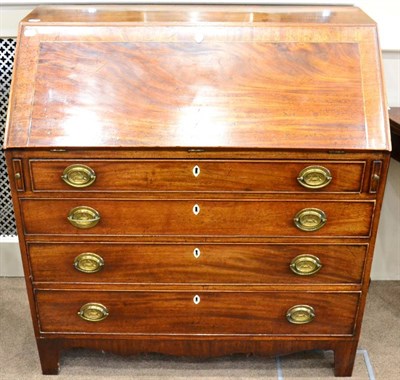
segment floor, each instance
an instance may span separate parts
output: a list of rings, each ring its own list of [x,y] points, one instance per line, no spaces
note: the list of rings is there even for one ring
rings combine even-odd
[[[0,380],[30,380],[54,378],[58,380],[70,379],[77,380],[100,380],[114,378],[119,380],[182,379],[220,380],[247,379],[276,379],[280,380],[299,379],[309,380],[316,379],[333,379],[333,353],[329,351],[314,351],[275,358],[264,358],[240,355],[234,355],[216,359],[200,360],[181,358],[152,354],[126,358],[104,353],[85,350],[72,350],[61,356],[61,371],[58,377],[45,376],[41,375],[36,347],[29,312],[24,280],[20,278],[0,278]],[[378,281],[371,284],[356,362],[352,378],[359,380],[400,380],[400,282],[386,281]]]

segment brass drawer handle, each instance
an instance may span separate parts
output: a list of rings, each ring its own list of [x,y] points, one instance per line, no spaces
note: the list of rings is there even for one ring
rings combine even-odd
[[[98,224],[101,218],[99,212],[91,207],[85,206],[79,206],[70,210],[67,218],[70,223],[74,226],[78,228],[84,229],[91,228]]]
[[[304,231],[315,231],[320,229],[326,224],[327,220],[326,214],[322,210],[315,208],[307,208],[298,212],[294,218],[294,222],[297,228]]]
[[[81,307],[78,313],[79,317],[83,319],[84,320],[91,322],[98,322],[103,320],[108,317],[109,313],[108,309],[103,305],[99,303],[87,303]]]
[[[322,166],[318,166],[309,166],[303,169],[299,174],[297,179],[300,184],[304,187],[310,189],[318,189],[326,187],[331,182],[332,178],[330,171],[326,168]]]
[[[303,254],[296,257],[291,261],[290,268],[295,274],[305,276],[309,276],[314,274],[318,272],[322,267],[322,265],[319,258],[313,255],[307,254]]]
[[[67,167],[64,171],[61,177],[65,183],[66,183],[70,186],[77,188],[82,188],[90,186],[96,179],[96,175],[93,169],[85,165],[78,164],[74,164]]]
[[[315,317],[315,313],[314,308],[308,305],[297,305],[292,307],[287,311],[286,316],[287,320],[291,323],[296,324],[306,324],[312,322]]]
[[[74,261],[74,267],[79,271],[85,273],[95,273],[99,271],[103,268],[104,264],[104,259],[100,256],[94,253],[88,252],[84,253],[82,253],[75,258]]]

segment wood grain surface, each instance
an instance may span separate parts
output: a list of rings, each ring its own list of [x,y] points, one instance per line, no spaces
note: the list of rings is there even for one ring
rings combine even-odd
[[[361,284],[367,246],[363,245],[279,244],[140,244],[92,243],[84,242],[82,243],[30,243],[28,252],[34,282],[98,283],[103,284],[111,283],[176,284],[300,284]],[[292,260],[299,255],[315,255],[321,260],[322,268],[318,273],[310,276],[300,276],[293,273],[289,267]],[[102,270],[96,273],[81,273],[73,267],[75,257],[84,252],[91,252],[101,256],[105,264]],[[194,249],[199,249],[199,257],[194,256]]]
[[[297,237],[369,237],[371,228],[371,220],[375,206],[375,202],[315,201],[257,201],[159,200],[152,201],[81,199],[66,199],[21,200],[22,209],[26,234],[69,235],[110,235],[119,236],[123,235],[150,236],[217,236],[266,237],[281,236],[290,238]],[[294,224],[293,220],[297,213],[306,208],[317,208],[325,212],[328,222],[318,231],[301,231]],[[67,219],[70,210],[79,206],[88,206],[100,212],[101,220],[97,225],[88,229],[81,229],[73,226]],[[192,212],[196,204],[200,210],[198,216]]]
[[[358,48],[356,44],[322,43],[276,43],[194,42],[164,43],[150,42],[143,43],[113,42],[51,43],[41,42],[29,140],[32,145],[47,145],[55,140],[59,146],[81,145],[148,146],[251,146],[286,147],[289,141],[307,140],[312,135],[313,144],[323,144],[329,136],[334,136],[338,145],[341,140],[366,140]],[[323,129],[323,133],[315,134],[315,128]]]
[[[81,23],[86,24],[89,19],[91,23],[110,23],[114,24],[123,23],[164,23],[168,24],[231,23],[241,24],[248,23],[254,26],[265,23],[271,24],[276,23],[282,24],[286,23],[337,24],[341,25],[359,23],[375,26],[375,22],[359,9],[354,7],[338,6],[298,6],[295,13],[292,7],[288,6],[227,5],[188,5],[180,6],[179,4],[169,5],[109,5],[84,6],[80,5],[68,6],[55,6],[36,7],[22,22],[28,22],[32,19],[40,20],[41,23],[52,24],[74,24]]]
[[[381,78],[373,68],[380,65],[380,57],[375,54],[375,27],[362,28],[352,25],[337,27],[323,21],[317,31],[299,15],[297,27],[290,23],[252,28],[245,24],[234,26],[230,23],[186,25],[155,23],[150,27],[129,23],[118,26],[93,22],[90,29],[77,22],[68,26],[50,26],[44,23],[26,23],[22,26],[20,49],[23,53],[17,67],[10,107],[11,111],[5,141],[6,148],[59,146],[72,147],[96,146],[123,147],[166,147],[297,148],[299,142],[311,149],[383,150],[390,149],[388,122],[386,109],[380,106],[384,101]]]
[[[283,160],[279,161],[222,160],[161,160],[82,160],[30,160],[33,191],[69,191],[87,193],[103,191],[143,192],[162,191],[182,192],[186,191],[199,192],[255,192],[260,193],[269,192],[318,193],[323,192],[334,193],[338,192],[355,193],[360,192],[365,166],[364,162],[305,161],[301,162]],[[73,164],[82,164],[90,167],[96,173],[96,181],[89,187],[76,189],[68,185],[61,179],[64,169]],[[301,171],[310,166],[322,166],[330,171],[333,181],[327,186],[320,189],[308,189],[300,185],[297,180]],[[194,176],[194,169],[197,165],[199,174]]]
[[[359,293],[325,293],[309,292],[305,293],[293,292],[259,292],[255,293],[241,292],[136,292],[48,291],[37,291],[36,295],[41,331],[45,333],[101,333],[106,335],[114,333],[174,335],[178,334],[201,335],[213,334],[220,335],[228,334],[265,335],[352,335],[359,297]],[[296,325],[287,322],[286,313],[289,308],[300,304],[311,305],[315,310],[316,318],[310,324]],[[88,302],[95,302],[106,306],[110,314],[105,320],[95,323],[82,320],[77,314],[81,307]],[[200,297],[200,304],[194,304],[193,299],[196,294]]]
[[[279,337],[250,337],[238,337],[233,338],[209,336],[178,338],[171,339],[171,336],[165,337],[157,336],[144,338],[140,336],[121,336],[115,335],[111,338],[84,337],[80,336],[44,339],[37,339],[37,344],[41,354],[40,358],[44,374],[55,375],[59,372],[60,353],[75,347],[78,347],[101,351],[106,347],[108,352],[126,356],[148,352],[202,358],[208,358],[247,352],[264,357],[274,357],[277,353],[281,356],[300,351],[311,350],[334,350],[336,360],[334,364],[335,376],[351,376],[357,345],[357,340],[346,337],[325,338],[308,336],[304,337],[297,336],[295,340],[288,341]]]

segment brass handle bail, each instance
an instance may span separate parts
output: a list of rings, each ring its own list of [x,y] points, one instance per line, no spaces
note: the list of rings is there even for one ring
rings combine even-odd
[[[91,228],[97,225],[101,218],[99,212],[91,207],[85,206],[79,206],[70,210],[70,211],[67,217],[68,221],[74,226],[78,228],[83,229]]]
[[[308,305],[295,305],[288,310],[286,314],[286,317],[289,322],[293,324],[306,324],[312,322],[315,317],[315,313],[314,308]]]
[[[300,211],[295,215],[294,220],[295,226],[299,229],[303,231],[316,231],[322,228],[326,224],[327,220],[326,214],[322,210],[315,208],[307,208]]]
[[[303,276],[309,276],[314,274],[318,272],[322,267],[322,265],[319,258],[316,256],[308,254],[304,254],[296,256],[291,262],[290,268],[295,274]]]
[[[79,317],[86,321],[93,322],[98,322],[103,320],[109,316],[109,312],[107,308],[103,305],[99,303],[87,303],[81,307],[78,313]]]
[[[93,169],[85,165],[79,164],[75,164],[67,167],[61,176],[62,180],[70,186],[77,188],[82,188],[90,186],[96,179],[96,175]]]
[[[85,273],[94,273],[98,272],[102,269],[104,265],[104,261],[102,257],[94,253],[88,252],[84,253],[82,253],[75,258],[74,261],[74,268],[79,271]]]
[[[304,187],[310,189],[320,189],[326,187],[332,180],[332,176],[329,170],[322,166],[312,165],[314,166],[309,166],[303,169],[299,174],[297,181]]]

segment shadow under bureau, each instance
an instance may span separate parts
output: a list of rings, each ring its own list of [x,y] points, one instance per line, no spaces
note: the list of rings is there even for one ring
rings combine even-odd
[[[126,354],[149,352],[207,357],[237,353],[276,355],[311,349],[334,349],[336,376],[351,375],[360,332],[389,157],[390,146],[376,26],[364,13],[354,7],[178,6],[105,6],[93,8],[81,7],[39,7],[22,21],[18,41],[5,146],[31,311],[43,373],[57,374],[60,351],[77,346]]]

